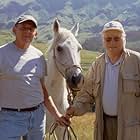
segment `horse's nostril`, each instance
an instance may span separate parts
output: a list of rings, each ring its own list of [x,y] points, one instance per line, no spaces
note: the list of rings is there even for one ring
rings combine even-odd
[[[72,83],[76,84],[75,83],[76,79],[76,75],[73,75],[72,78]]]
[[[81,80],[81,76],[79,75],[74,74],[72,77],[72,79],[71,79],[73,84],[77,85],[80,81]]]

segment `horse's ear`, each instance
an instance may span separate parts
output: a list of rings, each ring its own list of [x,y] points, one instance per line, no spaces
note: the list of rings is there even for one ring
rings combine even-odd
[[[53,26],[53,30],[55,33],[59,32],[60,24],[58,19],[56,18],[54,21]]]
[[[79,23],[75,24],[71,29],[71,32],[76,36],[78,36],[79,28]]]

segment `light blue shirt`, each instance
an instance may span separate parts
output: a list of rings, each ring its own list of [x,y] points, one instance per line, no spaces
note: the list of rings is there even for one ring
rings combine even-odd
[[[111,63],[108,56],[106,54],[105,59],[106,64],[105,71],[105,77],[104,82],[103,95],[102,99],[103,103],[103,109],[105,113],[112,116],[116,116],[117,115],[117,111],[118,97],[118,81],[119,71],[120,65],[122,61],[122,57],[114,64]]]

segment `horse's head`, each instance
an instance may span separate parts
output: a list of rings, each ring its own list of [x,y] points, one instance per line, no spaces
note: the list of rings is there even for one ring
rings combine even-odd
[[[79,24],[75,25],[71,30],[68,30],[64,28],[60,27],[60,24],[58,20],[56,19],[53,24],[53,28],[54,36],[53,44],[51,48],[53,51],[53,56],[57,69],[60,73],[66,80],[67,84],[68,85],[70,89],[75,90],[80,89],[82,84],[83,84],[83,78],[82,71],[80,63],[80,51],[82,48],[82,47],[76,38],[79,28]]]

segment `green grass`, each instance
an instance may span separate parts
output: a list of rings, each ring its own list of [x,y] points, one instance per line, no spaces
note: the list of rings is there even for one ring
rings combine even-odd
[[[100,53],[86,50],[82,50],[81,53],[81,65],[84,71],[84,73],[87,71],[91,64],[99,54]]]
[[[1,30],[0,33],[0,45],[2,45],[9,42],[10,41],[12,41],[14,37],[12,33],[12,32],[7,31],[3,30],[5,31]]]
[[[48,47],[47,43],[43,43],[38,41],[34,41],[32,44],[37,48],[43,52],[44,54],[45,56],[46,54],[46,52]]]

